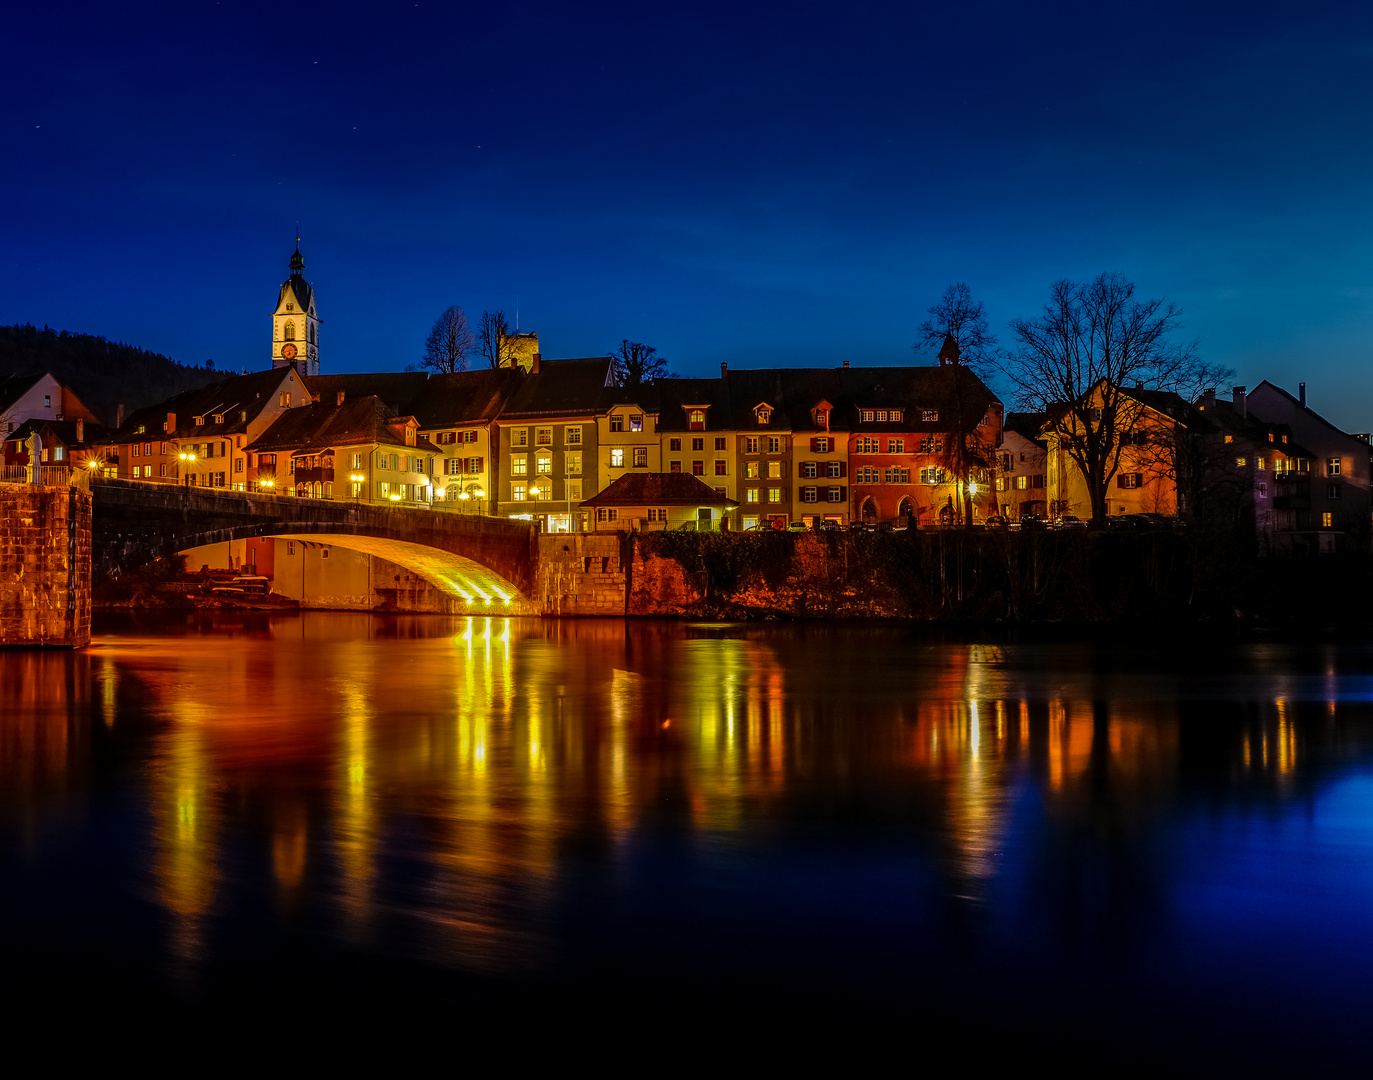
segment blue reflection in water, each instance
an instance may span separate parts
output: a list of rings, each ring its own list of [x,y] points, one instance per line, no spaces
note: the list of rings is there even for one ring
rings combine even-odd
[[[1000,1030],[1031,1041],[1059,1028],[1065,1008],[1101,1037],[1149,1028],[1140,1060],[1197,1047],[1236,1061],[1226,1025],[1257,1038],[1273,1015],[1335,1054],[1348,1048],[1370,996],[1365,970],[1373,905],[1373,658],[1364,646],[1256,643],[1185,651],[1147,643],[951,643],[892,629],[310,615],[111,623],[86,653],[0,655],[0,864],[6,876],[4,955],[18,966],[134,985],[132,998],[221,1003],[273,983],[320,1001],[410,1002],[545,992],[567,1012],[608,997],[632,1009],[705,997],[803,1012],[924,1017],[951,1030],[981,1008],[1009,1009]]]

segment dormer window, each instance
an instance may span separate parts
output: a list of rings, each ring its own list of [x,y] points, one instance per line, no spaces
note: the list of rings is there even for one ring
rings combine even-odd
[[[822,409],[817,409],[814,413],[814,422],[817,427],[823,427],[827,426],[828,420],[828,410]]]
[[[939,418],[939,414],[938,410],[922,410],[922,422],[938,422]]]
[[[223,424],[224,420],[223,414],[215,414],[215,424]]]
[[[891,410],[889,415],[892,422],[900,422],[902,419],[902,410]]]
[[[407,426],[406,431],[406,446],[416,446],[416,429],[413,427]]]
[[[286,303],[286,311],[293,311],[295,306],[291,303]]]
[[[688,416],[689,430],[697,431],[704,430],[705,422],[705,409],[688,409]]]
[[[769,425],[772,410],[768,405],[760,405],[755,408],[755,414],[758,424],[763,425]]]
[[[196,416],[195,419],[195,426],[204,426],[204,416]]]

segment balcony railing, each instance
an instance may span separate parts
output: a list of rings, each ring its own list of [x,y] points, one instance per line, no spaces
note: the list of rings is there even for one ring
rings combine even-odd
[[[45,486],[71,486],[90,491],[90,480],[88,470],[69,465],[40,465],[38,482]],[[33,484],[33,466],[4,466],[0,482],[15,484]]]

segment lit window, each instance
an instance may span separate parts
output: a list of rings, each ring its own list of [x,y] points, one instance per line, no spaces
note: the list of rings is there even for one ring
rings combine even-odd
[[[647,447],[637,447],[633,449],[633,466],[637,468],[646,468],[648,464],[648,451]]]
[[[536,475],[552,475],[552,458],[549,456],[542,456],[536,459]]]
[[[523,447],[528,445],[528,433],[527,429],[512,429],[511,434],[511,446]]]
[[[1228,434],[1224,436],[1224,443],[1229,444],[1233,443],[1233,435]]]
[[[611,449],[610,456],[610,466],[613,468],[622,468],[624,461],[624,452],[623,448],[616,447]]]
[[[574,453],[570,452],[565,455],[565,473],[569,475],[577,476],[582,474],[582,454],[579,452]]]
[[[904,453],[904,439],[888,439],[888,447],[887,452],[890,454],[899,454]]]
[[[861,422],[872,422],[874,417],[874,412],[871,410],[860,410],[860,418]]]
[[[569,501],[576,502],[580,502],[582,498],[582,480],[569,480],[565,482],[566,484],[566,497]]]
[[[779,461],[770,461],[768,464],[768,478],[782,478],[783,463]]]
[[[1327,476],[1337,476],[1341,475],[1342,461],[1342,457],[1327,458]]]
[[[1327,528],[1333,527],[1333,513],[1329,512],[1324,512],[1322,515],[1322,527]]]
[[[768,488],[768,503],[780,503],[782,500],[782,488]]]
[[[877,410],[875,417],[876,422],[887,422],[888,414],[886,410]]]
[[[1247,464],[1247,458],[1243,457],[1236,457],[1236,466],[1243,469]]]
[[[704,430],[705,414],[704,410],[697,409],[689,410],[689,430]]]
[[[512,501],[525,501],[526,496],[525,489],[525,484],[512,484]]]
[[[632,432],[641,432],[643,429],[643,419],[642,415],[631,415],[629,419],[629,430]]]
[[[922,422],[938,422],[939,418],[939,414],[938,410],[922,410]]]
[[[528,468],[526,455],[516,455],[511,457],[511,471],[512,475],[521,476],[527,475]]]
[[[890,420],[893,422],[901,422],[903,414],[901,410],[892,410],[890,413]],[[935,419],[937,419],[937,413],[935,413]]]
[[[745,501],[748,503],[757,503],[759,500],[759,489],[755,488],[747,488],[745,494]]]

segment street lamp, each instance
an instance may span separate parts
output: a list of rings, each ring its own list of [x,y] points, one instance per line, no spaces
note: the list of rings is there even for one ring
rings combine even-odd
[[[194,452],[182,451],[179,455],[180,460],[187,462],[186,469],[191,468],[196,460],[196,455]],[[188,470],[185,477],[187,487],[190,486],[191,475]]]
[[[353,491],[355,498],[355,502],[360,501],[360,495],[363,483],[365,483],[366,477],[362,474],[355,473],[350,475],[350,481],[353,486]]]

